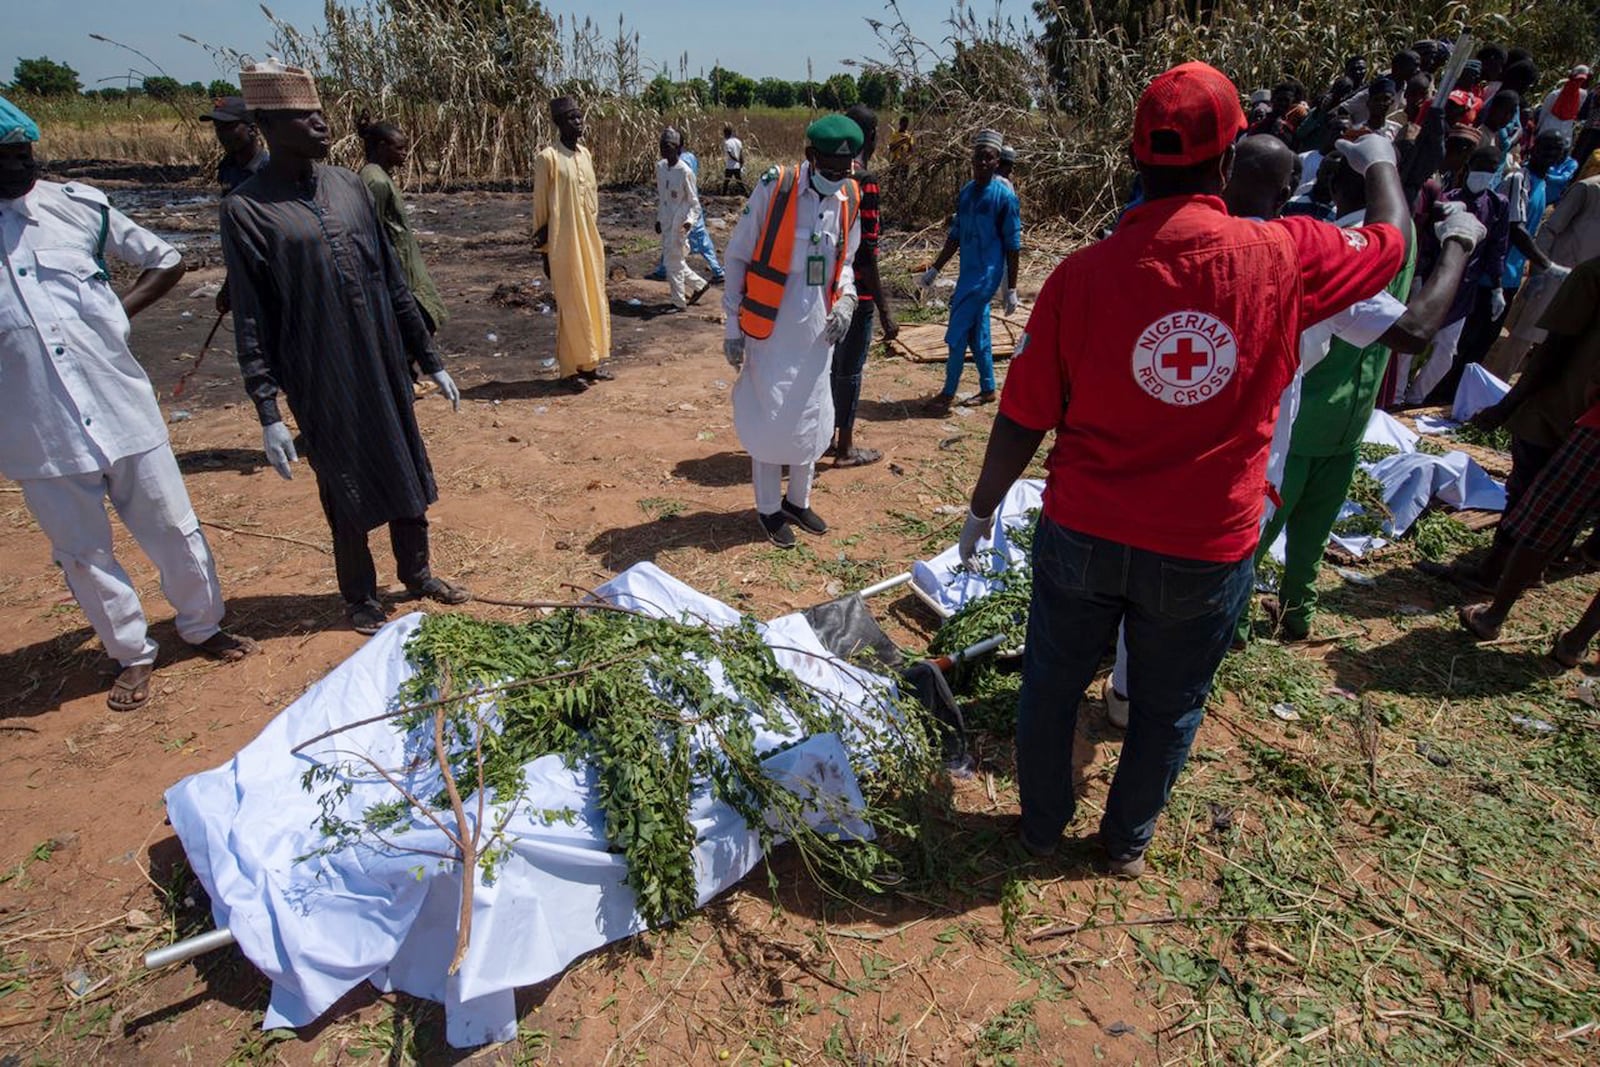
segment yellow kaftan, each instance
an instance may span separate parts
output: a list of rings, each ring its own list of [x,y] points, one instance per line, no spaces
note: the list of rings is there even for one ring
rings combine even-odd
[[[581,144],[575,151],[558,142],[541,150],[534,164],[533,225],[535,232],[548,226],[547,244],[540,250],[549,255],[551,284],[557,305],[557,357],[563,378],[579,371],[592,371],[610,354],[610,323],[604,251],[598,228],[598,188],[590,151]]]

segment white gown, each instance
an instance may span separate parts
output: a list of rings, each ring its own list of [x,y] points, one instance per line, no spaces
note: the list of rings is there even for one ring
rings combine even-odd
[[[859,242],[859,216],[853,221],[843,250],[838,247],[839,215],[845,204],[844,191],[823,199],[811,185],[809,164],[803,164],[794,193],[798,199],[794,251],[773,332],[766,340],[746,337],[744,365],[733,389],[735,428],[742,445],[755,461],[778,464],[813,464],[826,448],[835,428],[830,377],[832,348],[823,337],[829,307],[827,292],[838,255],[846,256],[839,283],[842,294],[856,295],[852,265]],[[764,177],[754,190],[731,236],[724,258],[726,281],[723,299],[727,338],[740,336],[738,317],[747,272],[767,208],[778,182]],[[806,260],[815,253],[824,257],[824,285],[811,286],[806,283]]]

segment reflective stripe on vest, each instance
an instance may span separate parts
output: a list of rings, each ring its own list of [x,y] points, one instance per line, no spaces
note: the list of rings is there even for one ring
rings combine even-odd
[[[755,247],[755,254],[747,269],[744,294],[740,306],[739,318],[741,331],[749,337],[765,340],[772,335],[792,259],[798,212],[797,184],[800,167],[781,167]],[[830,307],[838,292],[847,251],[848,235],[859,205],[859,188],[854,178],[845,182],[846,200],[840,214],[840,230],[831,285],[825,299]]]

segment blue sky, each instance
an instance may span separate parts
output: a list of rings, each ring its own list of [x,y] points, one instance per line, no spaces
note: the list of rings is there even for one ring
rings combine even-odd
[[[841,59],[879,56],[877,43],[864,17],[886,18],[885,0],[659,0],[631,3],[546,0],[551,12],[591,17],[609,30],[624,11],[629,25],[639,31],[647,67],[669,62],[675,75],[678,56],[687,50],[691,72],[717,63],[749,75],[804,78],[808,56],[819,79],[842,69]],[[0,0],[0,4],[33,7],[34,15],[10,18],[0,48],[0,82],[9,81],[17,59],[43,55],[72,65],[87,88],[109,83],[99,79],[125,76],[131,66],[146,72],[149,64],[128,52],[89,38],[94,32],[140,50],[182,82],[225,76],[205,51],[179,38],[180,34],[258,55],[264,55],[271,28],[254,0],[58,0],[34,6],[23,0]],[[954,0],[902,0],[900,8],[922,38],[937,41]],[[322,24],[324,0],[266,0],[275,15],[303,30]],[[1027,15],[1025,0],[1002,0],[1003,11],[1018,17]],[[979,11],[991,13],[995,0],[978,0]]]

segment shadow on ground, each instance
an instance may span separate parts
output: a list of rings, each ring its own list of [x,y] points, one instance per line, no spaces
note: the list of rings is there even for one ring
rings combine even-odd
[[[217,448],[194,450],[178,453],[176,458],[180,469],[186,475],[202,474],[222,470],[232,470],[244,475],[253,474],[267,467],[264,451],[256,449]]]
[[[698,511],[609,529],[598,533],[585,547],[586,552],[599,558],[604,568],[619,572],[639,562],[654,562],[662,551],[675,548],[693,547],[709,552],[718,552],[763,540],[763,535],[749,511],[726,512]]]
[[[46,713],[79,698],[108,690],[118,666],[105,655],[90,627],[84,626],[0,655],[0,677],[9,680],[8,695],[0,698],[0,721],[22,719]],[[227,600],[227,629],[260,640],[311,633],[343,624],[343,601],[336,595],[251,595]],[[157,671],[200,656],[179,638],[170,619],[151,626],[151,636],[162,646]],[[145,604],[147,610],[159,610],[161,601]],[[218,670],[226,670],[227,664],[217,664]]]
[[[1326,658],[1338,686],[1357,693],[1375,688],[1410,696],[1439,699],[1498,697],[1521,693],[1550,675],[1542,647],[1486,647],[1478,644],[1452,620],[1441,620],[1440,624],[1411,630],[1384,644],[1362,649],[1335,648]]]
[[[571,388],[555,378],[547,378],[507,382],[492,380],[463,389],[461,393],[463,400],[505,401],[511,400],[556,398],[576,395]]]
[[[751,484],[752,470],[750,457],[744,452],[723,451],[704,456],[681,460],[673,467],[673,476],[704,487],[720,488]]]

